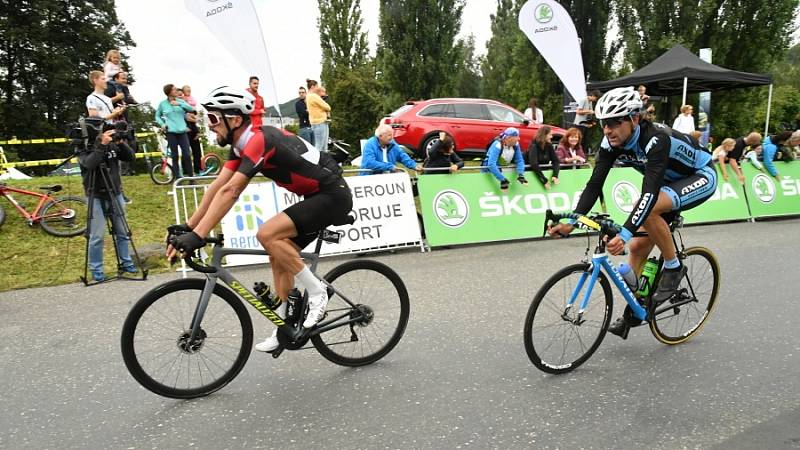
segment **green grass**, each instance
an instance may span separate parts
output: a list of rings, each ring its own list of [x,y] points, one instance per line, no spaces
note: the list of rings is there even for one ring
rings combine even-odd
[[[37,225],[30,227],[6,199],[0,197],[0,204],[6,212],[6,221],[0,228],[0,254],[3,260],[0,266],[0,291],[77,282],[84,272],[84,262],[86,241],[84,237],[62,238],[49,235]],[[126,195],[133,199],[133,204],[127,206],[128,221],[132,231],[134,243],[138,251],[164,243],[165,227],[175,222],[172,197],[167,194],[172,187],[155,185],[145,173],[137,176],[123,177],[123,185]],[[65,190],[55,195],[84,195],[80,176],[39,178],[28,180],[7,180],[7,185],[35,191],[42,185],[61,184]],[[111,237],[107,235],[104,261],[107,275],[116,274],[114,251],[111,242]],[[169,269],[165,258],[148,259],[150,273],[165,272]],[[31,211],[37,198],[12,193],[15,199]]]

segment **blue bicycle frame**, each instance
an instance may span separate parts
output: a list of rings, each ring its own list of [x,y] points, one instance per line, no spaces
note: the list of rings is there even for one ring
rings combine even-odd
[[[600,270],[604,268],[606,273],[622,294],[627,303],[633,312],[634,316],[639,319],[644,321],[647,317],[647,312],[639,303],[635,298],[633,293],[623,278],[614,265],[609,262],[608,253],[604,252],[593,254],[590,267],[590,271],[585,272],[581,275],[577,285],[571,295],[566,306],[565,314],[573,307],[588,277],[589,279],[589,284],[582,298],[577,318],[579,322],[588,305],[590,296],[599,276]]]

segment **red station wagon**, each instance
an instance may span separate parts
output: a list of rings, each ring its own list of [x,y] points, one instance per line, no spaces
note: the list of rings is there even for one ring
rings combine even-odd
[[[457,98],[442,98],[420,101],[409,101],[381,121],[393,127],[396,142],[411,149],[417,157],[424,158],[428,151],[439,138],[439,134],[442,130],[453,138],[458,153],[484,154],[491,141],[508,127],[517,127],[521,133],[520,145],[524,153],[542,125],[531,123],[517,110],[500,102],[492,100]],[[553,142],[556,144],[565,131],[558,127],[552,126],[554,135]]]

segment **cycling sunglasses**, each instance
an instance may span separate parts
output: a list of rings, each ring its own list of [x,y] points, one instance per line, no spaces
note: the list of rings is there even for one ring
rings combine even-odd
[[[209,112],[207,116],[208,120],[209,126],[215,126],[219,125],[222,121],[222,115],[216,112]],[[231,115],[225,115],[225,117],[237,117],[239,116]]]
[[[607,127],[611,129],[615,129],[621,125],[623,121],[631,121],[630,117],[619,117],[617,118],[602,119],[599,121],[601,128]]]

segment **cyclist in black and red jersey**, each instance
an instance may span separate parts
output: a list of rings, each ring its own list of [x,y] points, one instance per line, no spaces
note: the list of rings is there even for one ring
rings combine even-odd
[[[189,253],[205,245],[203,238],[217,225],[234,204],[253,176],[260,172],[282,187],[305,198],[270,219],[259,228],[256,237],[269,254],[277,297],[274,305],[267,305],[284,318],[286,309],[285,301],[295,282],[308,293],[309,311],[303,324],[304,328],[311,328],[323,317],[328,300],[326,289],[300,258],[299,251],[315,239],[318,232],[345,217],[352,209],[351,193],[341,174],[341,169],[331,157],[295,135],[271,126],[254,128],[249,121],[254,107],[254,98],[249,92],[224,86],[216,89],[201,103],[207,109],[210,129],[217,134],[217,143],[222,147],[231,144],[229,157],[217,179],[210,185],[196,211],[182,228],[188,232],[177,237],[175,248],[169,247],[166,254],[170,258],[176,257],[178,252]],[[272,351],[279,345],[275,332],[269,338],[255,346],[257,351]]]

